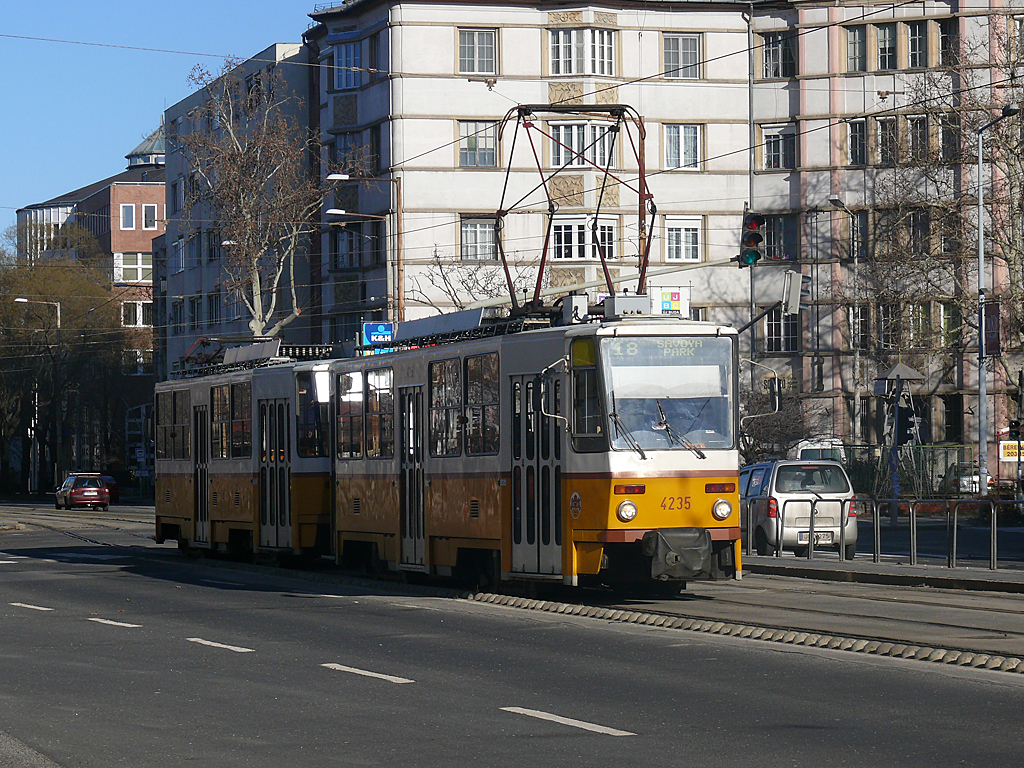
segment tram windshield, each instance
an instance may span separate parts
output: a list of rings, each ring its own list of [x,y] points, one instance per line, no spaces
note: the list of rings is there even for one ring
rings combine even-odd
[[[602,339],[600,348],[605,383],[608,388],[606,403],[613,448],[620,450],[689,450],[702,457],[705,449],[725,449],[734,447],[734,413],[736,406],[733,379],[733,339],[729,337],[638,337]]]

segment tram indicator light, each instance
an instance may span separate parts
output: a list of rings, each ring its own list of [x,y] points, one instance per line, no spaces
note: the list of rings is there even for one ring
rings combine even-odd
[[[646,489],[644,484],[638,484],[636,485],[614,485],[614,495],[644,495]]]

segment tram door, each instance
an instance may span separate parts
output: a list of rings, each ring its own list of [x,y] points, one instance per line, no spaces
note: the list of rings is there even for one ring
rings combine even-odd
[[[512,435],[512,571],[522,573],[561,574],[562,516],[561,478],[564,431],[559,420],[543,414],[561,414],[561,381],[549,379],[541,391],[536,391],[540,383],[532,376],[513,376],[511,381]]]
[[[202,405],[193,408],[193,441],[195,460],[193,475],[194,509],[194,539],[196,543],[208,543],[210,534],[208,465],[210,444],[209,435],[208,406]]]
[[[260,472],[259,479],[260,509],[260,547],[291,548],[290,469],[290,402],[286,399],[279,398],[258,401],[259,415]]]
[[[401,563],[406,565],[425,566],[425,524],[423,458],[424,448],[424,399],[422,386],[399,388],[400,416],[400,472],[401,530],[402,540]]]

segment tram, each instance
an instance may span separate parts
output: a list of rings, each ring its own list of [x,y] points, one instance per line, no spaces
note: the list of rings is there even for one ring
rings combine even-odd
[[[606,299],[604,315],[573,312],[544,323],[520,323],[416,336],[414,320],[400,346],[347,357],[274,349],[270,354],[230,352],[224,364],[156,386],[156,538],[185,547],[236,552],[333,556],[338,563],[392,571],[470,577],[493,589],[509,581],[548,580],[570,585],[593,583],[676,591],[692,579],[737,578],[741,568],[738,475],[737,335],[733,327],[632,312]]]

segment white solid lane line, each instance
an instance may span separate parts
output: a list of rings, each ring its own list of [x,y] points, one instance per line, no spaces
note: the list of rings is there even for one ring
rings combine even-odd
[[[520,714],[598,733],[613,736],[634,736],[638,734],[608,727],[556,715],[536,710],[518,707],[502,707],[503,711]]]
[[[130,628],[138,628],[143,625],[128,623],[99,618],[89,618],[87,620],[106,625]]]
[[[54,608],[44,607],[28,604],[17,602],[13,602],[9,605],[40,611],[51,611],[55,610]]]
[[[11,560],[0,560],[0,565],[15,564],[19,561]]]
[[[414,683],[414,680],[383,674],[341,665],[334,663],[324,663],[323,667],[335,670],[383,680],[398,684]]]
[[[246,653],[255,652],[255,649],[246,648],[218,643],[200,638],[187,638],[188,641],[211,647],[229,650],[238,653]]]

